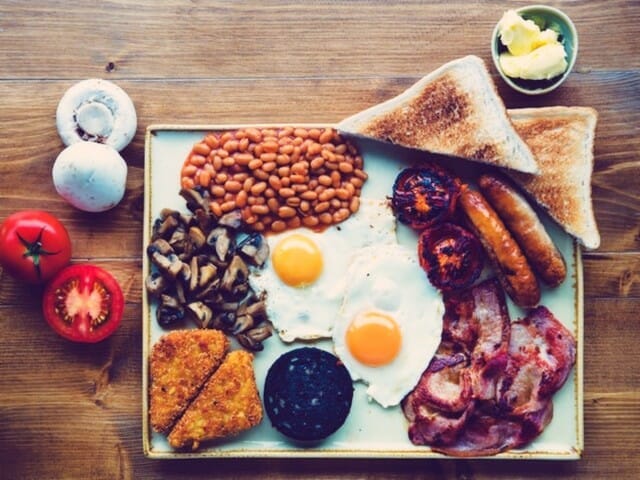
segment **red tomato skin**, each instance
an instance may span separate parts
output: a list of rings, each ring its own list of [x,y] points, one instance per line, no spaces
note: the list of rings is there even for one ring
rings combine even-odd
[[[114,333],[121,323],[124,310],[124,296],[120,286],[115,278],[107,271],[97,266],[89,264],[75,264],[67,267],[58,273],[55,278],[47,284],[43,296],[42,306],[44,318],[54,331],[61,336],[71,341],[83,343],[96,343],[106,339]],[[86,315],[79,315],[70,323],[65,322],[56,311],[56,291],[64,286],[70,280],[78,280],[78,289],[88,294],[96,281],[110,294],[110,305],[108,321],[94,329],[90,328],[90,322]]]
[[[54,216],[48,212],[37,210],[24,210],[11,214],[0,226],[0,264],[10,275],[19,280],[34,285],[45,283],[70,262],[72,249],[69,235],[63,224]],[[39,268],[34,262],[34,257],[28,254],[28,248],[23,242],[31,243],[39,241],[42,247],[38,256]]]

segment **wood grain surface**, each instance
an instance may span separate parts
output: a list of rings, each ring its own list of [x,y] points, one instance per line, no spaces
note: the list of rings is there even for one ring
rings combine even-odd
[[[639,1],[550,1],[573,18],[580,36],[579,56],[574,71],[564,86],[549,95],[532,98],[513,93],[490,67],[506,106],[586,105],[599,110],[592,195],[603,244],[597,251],[585,252],[584,389],[585,448],[582,460],[569,462],[472,460],[254,460],[162,461],[145,459],[142,451],[141,424],[141,310],[142,214],[144,182],[144,130],[151,123],[177,124],[334,122],[398,93],[444,62],[472,53],[490,62],[489,35],[503,11],[529,2],[504,2],[335,0],[299,2],[275,1],[124,0],[67,2],[62,0],[0,1],[0,219],[19,209],[44,208],[59,216],[73,238],[74,262],[90,261],[113,271],[126,295],[125,317],[120,329],[108,341],[92,346],[72,344],[56,336],[46,325],[40,312],[40,288],[27,288],[2,272],[0,287],[0,479],[266,478],[431,479],[637,478],[640,466],[637,448],[640,414],[640,149],[640,7]],[[126,197],[118,207],[101,215],[75,210],[57,195],[51,181],[51,165],[63,147],[55,128],[55,110],[60,97],[74,82],[96,76],[114,81],[130,94],[138,111],[138,131],[133,143],[122,152],[129,166]]]

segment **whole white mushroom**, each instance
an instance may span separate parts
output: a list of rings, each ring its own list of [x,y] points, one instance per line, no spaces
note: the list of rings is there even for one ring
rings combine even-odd
[[[56,122],[59,134],[66,146],[83,141],[88,141],[106,144],[120,151],[130,143],[135,135],[137,126],[137,117],[134,105],[131,99],[123,89],[108,80],[92,78],[78,82],[67,90],[59,102],[56,113]]]
[[[57,192],[74,207],[87,212],[103,212],[116,206],[124,197],[127,174],[127,166],[125,161],[115,149],[107,145],[90,142],[79,142],[71,145],[64,149],[58,156],[54,164],[52,172],[53,182]]]

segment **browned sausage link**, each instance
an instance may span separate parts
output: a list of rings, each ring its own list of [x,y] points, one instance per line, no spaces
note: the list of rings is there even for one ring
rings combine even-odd
[[[503,221],[520,246],[532,267],[536,271],[543,282],[552,287],[556,287],[563,282],[566,276],[566,265],[562,255],[556,247],[536,213],[526,199],[510,185],[508,181],[492,175],[485,174],[479,178],[478,183],[481,191]]]
[[[459,203],[497,270],[498,277],[507,293],[517,305],[524,307],[531,307],[537,305],[540,299],[540,289],[536,277],[517,243],[513,238],[504,224],[480,192],[465,188],[459,199]]]

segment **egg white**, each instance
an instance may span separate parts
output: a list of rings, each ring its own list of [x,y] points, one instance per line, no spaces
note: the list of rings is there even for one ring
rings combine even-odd
[[[361,380],[368,384],[367,395],[384,407],[397,405],[415,386],[432,358],[441,340],[442,322],[444,307],[441,294],[427,280],[425,274],[418,262],[416,251],[400,244],[374,245],[362,249],[354,255],[346,275],[348,280],[344,294],[344,299],[333,328],[334,351],[345,365],[354,381]],[[350,323],[358,314],[368,311],[379,311],[391,316],[399,325],[402,337],[400,352],[389,364],[375,367],[362,364],[351,353],[346,343],[346,333]]]
[[[251,287],[257,292],[266,292],[267,315],[283,341],[290,342],[297,340],[314,340],[322,338],[330,338],[334,322],[337,315],[349,280],[346,274],[352,255],[364,247],[375,244],[387,245],[396,243],[395,226],[395,219],[387,200],[362,199],[360,209],[345,221],[320,232],[302,228],[281,233],[268,235],[267,239],[271,253],[282,239],[292,235],[302,235],[311,239],[316,243],[322,253],[323,261],[323,271],[315,282],[305,287],[294,287],[286,285],[279,277],[273,267],[271,258],[266,262],[263,269],[253,272],[249,279]]]

